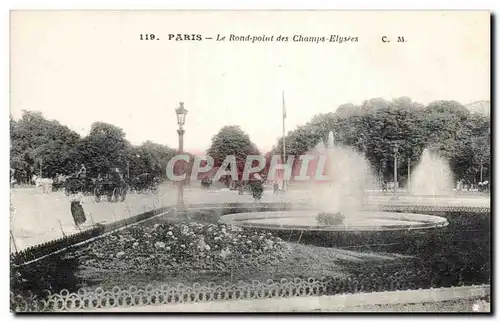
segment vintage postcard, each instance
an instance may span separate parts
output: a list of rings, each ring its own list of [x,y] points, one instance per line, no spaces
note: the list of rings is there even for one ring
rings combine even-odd
[[[490,312],[491,228],[490,12],[486,11],[100,11],[13,11],[10,15],[10,291],[11,312]]]

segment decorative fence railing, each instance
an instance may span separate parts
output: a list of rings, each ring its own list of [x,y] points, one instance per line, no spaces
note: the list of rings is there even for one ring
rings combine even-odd
[[[418,284],[426,285],[429,283],[416,283],[417,279],[425,278],[427,273],[419,272],[407,272],[400,274],[396,274],[382,281],[379,276],[359,276],[355,278],[324,278],[318,279],[312,278],[304,279],[296,278],[292,280],[282,279],[278,281],[269,280],[263,283],[258,281],[246,282],[241,281],[235,284],[226,283],[219,285],[212,283],[201,285],[196,283],[191,286],[187,286],[180,284],[175,287],[168,285],[161,285],[157,286],[149,285],[143,288],[133,286],[123,289],[117,287],[107,290],[100,288],[93,290],[83,288],[74,293],[64,290],[57,294],[50,294],[49,291],[44,299],[31,295],[26,296],[11,294],[11,311],[16,312],[50,312],[87,310],[123,307],[188,303],[224,300],[259,299],[270,298],[281,298],[346,294],[419,289]],[[449,287],[447,284],[440,287]]]
[[[18,264],[24,263],[42,257],[80,242],[84,241],[102,234],[105,230],[104,226],[98,226],[91,229],[85,230],[81,232],[70,235],[54,240],[37,245],[26,249],[16,253],[11,254],[11,262]]]
[[[410,205],[382,205],[377,208],[384,211],[399,212],[422,212],[426,213],[439,212],[445,212],[478,213],[488,213],[491,211],[489,206],[451,206],[429,205],[421,205],[413,204],[415,205],[408,204]]]
[[[96,237],[120,228],[152,217],[165,211],[169,208],[166,207],[146,212],[141,214],[123,219],[107,224],[97,224],[92,228],[70,235],[65,236],[61,238],[30,247],[19,252],[11,254],[11,263],[19,265],[70,247],[74,245]]]
[[[435,212],[466,213],[487,213],[491,212],[490,206],[469,206],[455,205],[457,206],[431,205],[405,204],[382,204],[378,205],[368,205],[366,206],[368,210],[373,209],[392,212],[427,212],[431,213]],[[261,202],[263,203],[250,204],[240,203],[214,204],[196,204],[190,205],[190,208],[197,209],[215,209],[219,208],[232,209],[248,208],[249,211],[262,211],[271,209],[278,210],[307,209],[311,209],[311,204],[307,202],[302,202],[292,203],[288,202],[278,203],[274,202],[270,203]]]

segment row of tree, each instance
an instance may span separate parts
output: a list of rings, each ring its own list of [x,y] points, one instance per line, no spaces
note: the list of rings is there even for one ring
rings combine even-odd
[[[95,122],[91,127],[90,133],[84,137],[56,121],[45,119],[40,112],[24,111],[22,117],[17,121],[11,118],[10,122],[11,144],[11,152],[10,165],[13,170],[13,175],[17,182],[24,183],[29,182],[34,174],[52,178],[58,174],[67,175],[75,174],[80,168],[81,164],[84,164],[89,174],[94,177],[101,173],[107,173],[112,168],[118,168],[126,174],[130,171],[130,176],[135,176],[147,172],[159,177],[164,177],[166,165],[172,156],[176,154],[176,150],[165,146],[148,141],[138,146],[134,146],[126,140],[124,131],[120,128],[110,124],[99,122]]]
[[[327,142],[329,132],[334,131],[336,143],[350,146],[364,153],[374,170],[387,180],[392,180],[394,155],[398,158],[399,171],[404,180],[408,165],[415,167],[425,147],[437,151],[449,161],[456,179],[471,183],[478,182],[482,170],[483,179],[490,177],[490,117],[475,113],[470,113],[468,109],[454,101],[436,101],[424,106],[405,97],[389,101],[379,98],[369,100],[358,106],[351,104],[342,105],[335,112],[316,115],[307,123],[289,132],[286,136],[286,155],[302,155],[310,151],[321,142]],[[20,182],[27,182],[32,175],[41,173],[45,177],[52,177],[58,174],[68,175],[77,171],[81,164],[85,164],[90,175],[95,176],[116,167],[133,176],[146,172],[165,178],[167,162],[177,153],[175,149],[148,141],[136,147],[127,141],[123,130],[111,124],[97,122],[92,125],[89,135],[83,137],[56,121],[47,120],[38,112],[25,111],[20,121],[10,120],[11,140],[11,168],[15,170],[15,178]],[[207,154],[214,158],[216,167],[220,166],[227,155],[236,155],[238,172],[242,172],[247,155],[260,154],[259,150],[239,126],[224,126],[213,138]],[[276,154],[282,155],[282,137],[267,155]],[[186,170],[192,166],[193,155]]]
[[[490,177],[490,117],[482,114],[472,113],[465,107],[454,101],[436,101],[425,106],[405,97],[389,101],[379,98],[368,100],[359,105],[347,104],[340,106],[335,112],[316,115],[310,122],[291,131],[286,136],[286,151],[288,155],[301,155],[311,150],[321,141],[327,142],[329,132],[334,131],[336,143],[350,146],[365,154],[373,169],[387,180],[391,180],[394,167],[395,147],[397,147],[398,171],[405,180],[409,163],[411,169],[417,164],[424,149],[428,148],[438,152],[449,161],[455,178],[470,183],[479,182],[482,170],[483,181]],[[271,153],[282,154],[282,139],[280,139]]]

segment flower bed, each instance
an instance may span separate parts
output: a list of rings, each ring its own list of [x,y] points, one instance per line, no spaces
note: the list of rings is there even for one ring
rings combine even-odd
[[[279,262],[287,253],[288,247],[279,237],[275,237],[270,233],[262,233],[241,230],[242,229],[221,224],[202,224],[198,223],[180,224],[159,223],[152,225],[137,225],[121,231],[115,232],[105,238],[98,240],[79,250],[75,254],[84,266],[102,269],[112,268],[117,269],[134,269],[144,271],[163,269],[190,271],[195,270],[226,270],[236,267],[255,267],[273,262]]]

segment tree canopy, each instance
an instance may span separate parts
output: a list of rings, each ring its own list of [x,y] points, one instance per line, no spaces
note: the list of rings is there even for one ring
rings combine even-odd
[[[239,174],[243,171],[247,155],[261,155],[255,144],[251,142],[249,136],[238,126],[224,126],[217,134],[213,136],[211,146],[207,149],[207,154],[214,159],[214,166],[217,167],[221,166],[226,157],[231,155],[235,156]]]
[[[147,141],[140,145],[134,146],[128,142],[122,129],[111,124],[100,122],[93,123],[89,134],[84,137],[55,121],[45,119],[40,112],[24,111],[20,120],[10,119],[11,145],[10,167],[15,170],[14,177],[19,182],[28,182],[32,176],[42,173],[42,177],[53,177],[58,174],[70,175],[79,170],[81,164],[84,164],[89,174],[95,176],[100,173],[106,173],[112,168],[118,168],[126,174],[130,171],[130,176],[135,176],[147,172],[159,177],[166,177],[166,164],[177,151],[166,146]]]
[[[389,101],[379,98],[367,100],[360,105],[346,104],[339,106],[335,112],[316,115],[306,124],[297,128],[286,135],[286,155],[302,155],[313,149],[320,141],[327,142],[329,132],[334,131],[336,143],[353,147],[359,151],[364,152],[373,169],[389,180],[393,172],[394,147],[398,147],[398,171],[405,178],[409,159],[411,168],[417,163],[424,149],[429,148],[437,151],[448,160],[456,178],[470,182],[479,181],[478,173],[483,165],[483,177],[489,177],[490,159],[490,145],[489,141],[490,117],[471,112],[456,101],[435,101],[425,106],[413,101],[406,96]],[[273,148],[273,153],[282,154],[282,137]]]

